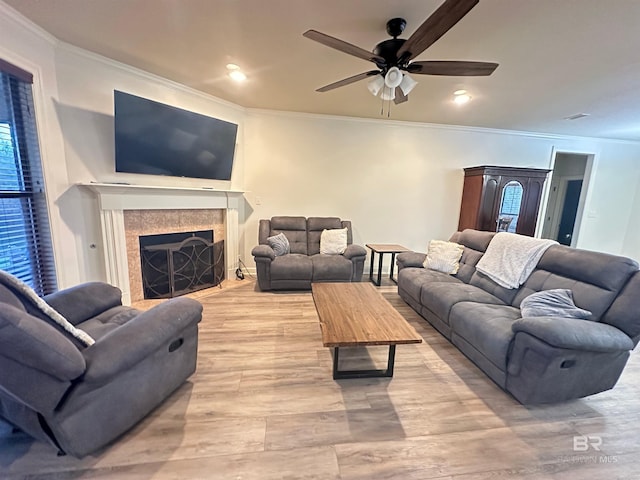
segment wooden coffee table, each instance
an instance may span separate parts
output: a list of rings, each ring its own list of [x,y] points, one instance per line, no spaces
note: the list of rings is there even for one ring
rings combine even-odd
[[[391,305],[377,290],[371,283],[355,282],[353,283],[312,283],[312,292],[321,327],[323,343],[324,347],[334,347],[333,362],[333,379],[380,377],[393,377],[395,346],[401,344],[422,343],[422,338],[415,330]],[[371,345],[389,345],[387,368],[370,370],[338,370],[339,347],[373,346]]]

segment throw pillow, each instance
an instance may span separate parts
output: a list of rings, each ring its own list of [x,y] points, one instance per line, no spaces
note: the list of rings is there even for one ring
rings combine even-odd
[[[574,304],[572,291],[567,289],[552,289],[550,290],[542,291],[531,294],[522,301],[520,307],[522,317],[538,317],[555,316],[582,319],[590,319],[592,312],[578,307]]]
[[[320,244],[320,254],[343,254],[347,247],[347,227],[340,229],[326,229],[321,233]]]
[[[290,245],[288,240],[286,236],[282,232],[278,234],[267,238],[267,242],[269,246],[273,249],[276,256],[281,256],[290,253]]]
[[[452,242],[437,240],[431,240],[427,249],[427,255],[423,264],[423,267],[449,274],[457,274],[459,267],[459,262],[463,253],[464,249],[463,245]]]

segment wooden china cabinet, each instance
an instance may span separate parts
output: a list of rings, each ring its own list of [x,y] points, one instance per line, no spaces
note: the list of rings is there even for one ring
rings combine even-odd
[[[545,180],[550,170],[531,168],[487,166],[464,168],[465,174],[461,208],[458,229],[471,228],[486,231],[506,231],[530,236],[534,235]]]

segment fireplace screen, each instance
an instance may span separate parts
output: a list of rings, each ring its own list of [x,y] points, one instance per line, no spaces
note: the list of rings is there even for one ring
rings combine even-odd
[[[140,251],[144,299],[170,298],[217,285],[224,279],[224,266],[223,241],[213,243],[213,230],[202,231],[140,236]]]

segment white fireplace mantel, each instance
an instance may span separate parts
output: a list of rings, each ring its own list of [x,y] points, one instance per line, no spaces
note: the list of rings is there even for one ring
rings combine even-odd
[[[244,192],[235,190],[218,190],[206,187],[175,187],[136,185],[113,183],[79,183],[78,185],[95,193],[99,204],[107,281],[121,289],[123,293],[123,303],[129,305],[131,301],[124,221],[124,210],[204,209],[222,209],[226,210],[225,266],[227,278],[231,278],[237,266],[236,261],[239,256],[239,210]]]

